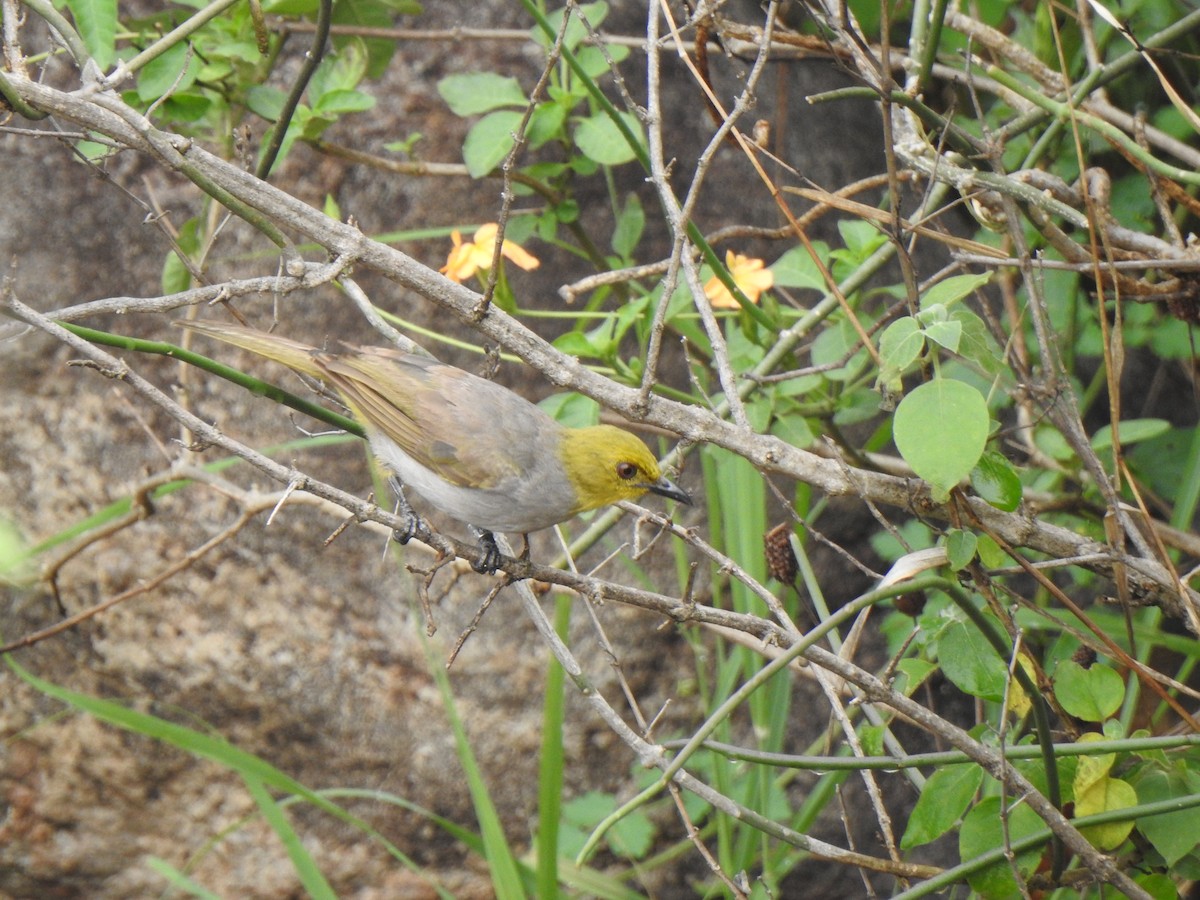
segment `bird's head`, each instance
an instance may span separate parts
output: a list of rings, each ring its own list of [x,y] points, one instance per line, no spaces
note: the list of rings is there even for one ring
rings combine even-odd
[[[564,430],[560,450],[562,462],[568,479],[577,494],[577,513],[625,500],[634,500],[650,492],[688,504],[692,502],[689,495],[663,476],[656,459],[644,442],[633,434],[613,426],[601,425],[584,428]]]

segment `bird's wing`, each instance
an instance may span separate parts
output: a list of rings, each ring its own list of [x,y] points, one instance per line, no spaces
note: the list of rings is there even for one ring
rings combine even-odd
[[[529,418],[529,410],[543,416],[538,409],[502,387],[435,360],[380,348],[357,348],[357,354],[341,356],[319,354],[317,358],[327,378],[342,395],[357,417],[390,438],[410,457],[448,482],[463,487],[491,488],[522,472],[529,432],[513,419]],[[514,432],[525,437],[514,441]],[[515,400],[518,415],[512,415]]]

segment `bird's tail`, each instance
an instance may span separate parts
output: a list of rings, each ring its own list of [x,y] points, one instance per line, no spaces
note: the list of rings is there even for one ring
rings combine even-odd
[[[315,377],[321,376],[323,370],[314,358],[315,347],[257,330],[222,324],[178,321],[174,324],[198,332],[280,363],[300,373]]]

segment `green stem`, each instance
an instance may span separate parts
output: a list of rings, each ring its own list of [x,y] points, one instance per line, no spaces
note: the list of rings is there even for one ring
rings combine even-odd
[[[26,119],[34,121],[46,118],[49,114],[28,104],[20,95],[18,91],[14,88],[4,72],[0,69],[0,94],[8,106],[19,115]]]
[[[92,60],[84,42],[70,22],[50,3],[45,0],[21,0],[22,3],[47,22],[60,36],[75,60],[78,69],[82,71],[87,63]]]
[[[916,114],[925,126],[939,133],[944,133],[951,147],[966,155],[973,156],[984,153],[986,149],[979,140],[907,92],[900,90],[895,90],[887,93],[888,99],[895,104],[903,106]],[[878,101],[881,96],[880,92],[870,87],[861,86],[841,88],[810,95],[807,100],[810,104],[814,104],[850,99],[867,99]]]
[[[1077,107],[1074,102],[1057,101],[997,67],[989,67],[987,75],[1062,122],[1076,121],[1116,144],[1132,157],[1142,162],[1146,167],[1167,178],[1200,187],[1200,173],[1164,163],[1144,149],[1132,138],[1119,128]]]
[[[961,751],[943,751],[908,755],[902,758],[891,756],[868,757],[799,755],[768,752],[707,740],[702,747],[734,760],[789,769],[823,771],[854,771],[865,769],[888,771],[976,763]],[[1052,745],[1056,758],[1077,757],[1115,753],[1155,753],[1178,748],[1200,746],[1200,735],[1190,734],[1099,741],[1084,743],[1061,743]],[[1042,747],[1034,745],[1005,747],[1005,757],[1010,760],[1034,759],[1042,755]],[[687,742],[680,740],[662,743],[666,749],[682,749]]]
[[[929,21],[928,35],[922,35],[919,69],[916,86],[916,91],[918,95],[924,92],[928,84],[938,48],[943,27],[947,4],[947,0],[936,0]],[[914,37],[918,31],[914,26]]]
[[[324,55],[331,24],[332,0],[320,0],[318,7],[318,15],[312,45],[305,57],[304,63],[274,125],[271,140],[256,170],[256,177],[265,180],[277,158],[301,98]]]
[[[267,398],[361,438],[366,436],[363,428],[353,420],[229,367],[209,358],[167,342],[151,341],[96,330],[70,323],[58,322],[61,327],[92,343],[138,352],[172,357],[234,383],[256,394]]]

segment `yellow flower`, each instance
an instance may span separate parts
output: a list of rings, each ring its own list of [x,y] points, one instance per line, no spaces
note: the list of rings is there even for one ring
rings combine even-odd
[[[761,294],[773,286],[773,273],[764,267],[763,260],[744,256],[729,250],[726,256],[726,265],[736,285],[752,303],[757,303]],[[721,281],[714,275],[705,285],[704,291],[713,308],[739,309],[740,305]]]
[[[472,277],[477,271],[491,269],[498,227],[497,223],[489,223],[480,227],[475,234],[471,243],[463,243],[460,233],[456,229],[451,235],[453,246],[447,258],[447,262],[439,271],[454,281],[460,283]],[[540,261],[518,245],[506,239],[502,243],[501,254],[516,265],[526,271],[538,268]]]

